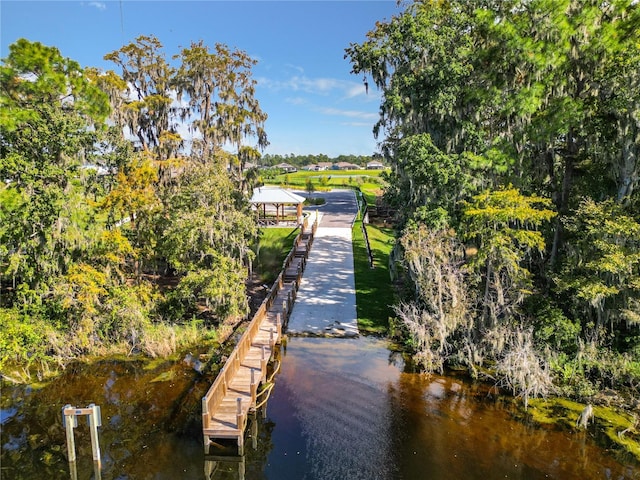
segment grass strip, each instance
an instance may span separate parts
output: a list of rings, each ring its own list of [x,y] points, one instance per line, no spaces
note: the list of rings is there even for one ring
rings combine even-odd
[[[354,264],[358,326],[361,332],[367,334],[384,334],[388,331],[389,323],[389,317],[393,315],[392,306],[395,300],[394,292],[391,282],[388,265],[389,257],[395,241],[393,230],[367,225],[367,231],[374,260],[374,268],[370,268],[368,255],[364,237],[362,231],[362,223],[359,219],[354,225],[352,233],[353,241]]]
[[[282,269],[282,265],[286,257],[291,250],[295,238],[299,231],[297,227],[280,228],[276,227],[272,228],[264,228],[260,229],[260,236],[258,244],[254,249],[256,256],[254,263],[254,270],[264,284],[271,285]]]

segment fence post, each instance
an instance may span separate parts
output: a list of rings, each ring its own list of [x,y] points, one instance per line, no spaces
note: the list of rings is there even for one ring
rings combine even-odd
[[[68,454],[68,460],[70,463],[76,461],[75,443],[74,434],[74,429],[77,425],[77,417],[74,415],[69,417],[69,419],[65,413],[65,410],[70,409],[74,409],[76,408],[67,403],[62,409],[62,419],[65,427],[66,433],[67,446]]]

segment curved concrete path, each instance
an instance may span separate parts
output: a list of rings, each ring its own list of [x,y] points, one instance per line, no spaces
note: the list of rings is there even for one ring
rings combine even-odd
[[[352,242],[352,226],[358,209],[354,191],[348,190],[334,190],[322,194],[328,203],[322,207],[310,209],[321,217],[287,328],[287,334],[292,335],[351,337],[358,336]]]

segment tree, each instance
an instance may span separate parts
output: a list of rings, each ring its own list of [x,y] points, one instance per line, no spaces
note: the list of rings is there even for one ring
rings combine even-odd
[[[166,206],[159,249],[172,267],[182,276],[180,292],[188,285],[197,286],[198,295],[191,297],[191,303],[201,299],[218,314],[233,315],[245,313],[246,301],[244,289],[237,289],[238,283],[243,283],[247,276],[247,268],[253,257],[251,246],[257,235],[255,221],[248,204],[229,177],[225,173],[221,163],[197,166],[183,173],[180,179],[180,188],[163,201]],[[232,296],[220,294],[226,288],[236,292]]]
[[[431,372],[438,371],[442,373],[445,363],[454,359],[465,362],[473,369],[474,357],[469,334],[472,330],[473,318],[471,312],[472,299],[469,294],[463,272],[463,246],[455,237],[452,231],[442,230],[431,230],[423,226],[407,230],[401,239],[403,262],[414,286],[416,302],[403,303],[395,308],[397,314],[410,336],[416,352],[415,358],[422,367]]]
[[[538,228],[555,217],[556,213],[548,208],[551,204],[550,200],[537,196],[522,195],[515,187],[493,191],[487,191],[482,194],[474,196],[471,202],[466,203],[463,209],[464,238],[477,242],[477,253],[469,260],[469,267],[478,277],[483,293],[480,302],[481,313],[478,331],[495,329],[499,324],[509,323],[514,317],[519,306],[532,287],[530,271],[525,266],[534,254],[543,254],[545,246],[544,238]]]
[[[375,29],[367,34],[367,40],[361,44],[351,44],[346,53],[352,64],[352,73],[371,77],[383,94],[380,110],[380,119],[374,127],[374,135],[386,134],[387,153],[393,153],[393,143],[401,137],[423,133],[429,134],[434,144],[445,153],[458,152],[468,148],[465,144],[474,129],[463,132],[476,103],[474,99],[464,95],[473,70],[471,59],[474,54],[474,27],[473,8],[477,2],[416,2],[407,7],[406,11],[387,22],[378,22]]]
[[[241,50],[231,51],[227,46],[217,43],[214,54],[201,42],[191,44],[191,48],[185,48],[173,58],[181,60],[181,64],[172,83],[176,89],[178,102],[185,98],[185,104],[180,110],[180,117],[182,121],[188,120],[194,137],[192,147],[203,161],[209,161],[211,155],[227,144],[235,145],[238,151],[240,163],[238,167],[241,174],[245,162],[256,157],[252,152],[243,147],[247,138],[255,138],[257,148],[264,149],[268,144],[266,134],[263,127],[267,117],[261,109],[255,96],[255,81],[251,77],[251,67],[258,63]]]
[[[565,220],[565,226],[569,234],[568,243],[568,253],[560,274],[555,278],[559,292],[569,293],[577,317],[583,319],[582,326],[589,339],[596,344],[603,340],[603,330],[606,329],[613,334],[640,325],[640,231],[640,222],[625,212],[622,206],[612,201],[596,202],[591,199],[584,199],[574,213]]]
[[[218,151],[231,144],[237,148],[236,159],[228,164],[237,171],[237,181],[241,182],[244,163],[256,158],[255,149],[262,149],[268,145],[264,124],[266,117],[255,97],[255,81],[251,77],[251,68],[256,62],[239,49],[232,51],[223,44],[217,44],[213,53],[200,40],[173,57],[180,64],[174,68],[166,60],[161,42],[153,36],[140,36],[134,42],[106,55],[105,59],[115,62],[122,70],[122,79],[112,72],[99,75],[112,100],[114,111],[113,120],[135,136],[140,147],[153,153],[159,162],[160,178],[169,181],[170,174],[163,170],[175,167],[185,168],[179,157],[188,156],[197,162],[219,161],[223,158]],[[189,132],[190,139],[180,132],[183,125]],[[255,146],[245,144],[250,140],[255,140]]]
[[[73,250],[83,243],[82,230],[76,228],[80,217],[84,215],[72,184],[84,156],[92,149],[96,134],[108,112],[108,99],[76,62],[62,56],[56,48],[22,39],[10,46],[9,54],[0,69],[1,81],[0,149],[1,153],[0,176],[7,184],[4,194],[12,200],[1,205],[3,225],[0,229],[0,269],[11,276],[18,287],[23,303],[32,303],[45,293],[51,280],[68,268]]]
[[[119,125],[127,128],[130,133],[135,136],[140,147],[145,150],[153,151],[159,160],[167,160],[175,156],[181,143],[177,131],[173,101],[175,94],[172,89],[172,80],[175,74],[175,69],[169,65],[162,51],[162,44],[154,36],[139,36],[136,41],[104,56],[104,58],[117,64],[122,70],[121,80],[111,71],[103,79],[104,84],[109,82],[112,87],[110,91],[113,108],[113,120]]]

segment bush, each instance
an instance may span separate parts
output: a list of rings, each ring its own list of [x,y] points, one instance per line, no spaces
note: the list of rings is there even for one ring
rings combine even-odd
[[[204,307],[221,322],[229,318],[238,318],[248,314],[248,303],[244,286],[246,279],[246,272],[239,261],[234,259],[221,257],[219,262],[210,269],[204,269],[188,272],[181,280],[170,296],[175,305],[179,305],[188,313],[196,313],[200,306]],[[181,320],[182,316],[170,320]]]
[[[532,296],[525,301],[525,309],[532,318],[534,329],[534,338],[536,345],[540,349],[550,347],[557,351],[563,352],[572,355],[576,353],[578,348],[578,341],[581,331],[579,323],[572,320],[565,316],[562,310],[556,306],[547,298],[540,296]]]
[[[150,323],[150,315],[157,295],[153,292],[151,285],[147,283],[142,283],[134,286],[128,286],[124,285],[112,288],[109,293],[109,297],[104,307],[104,313],[97,322],[97,332],[100,339],[107,343],[118,342],[125,342],[133,348],[137,342],[137,338],[140,334]]]
[[[49,345],[48,336],[53,329],[43,321],[23,315],[15,309],[0,308],[0,369],[4,369],[8,364],[13,363],[21,365],[27,368],[37,361],[45,361]]]

